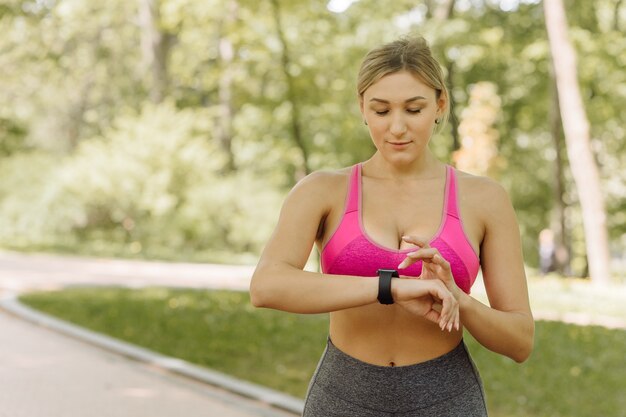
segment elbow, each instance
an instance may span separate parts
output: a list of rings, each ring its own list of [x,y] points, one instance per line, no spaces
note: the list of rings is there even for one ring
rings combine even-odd
[[[530,346],[525,346],[519,349],[518,350],[515,354],[511,356],[512,359],[519,364],[520,364],[526,361],[530,356],[532,352],[532,344],[528,345]]]
[[[534,322],[531,321],[529,327],[524,331],[524,335],[522,340],[519,345],[517,351],[511,357],[514,361],[520,364],[524,362],[530,357],[534,347],[534,333],[535,329],[534,326]]]
[[[258,283],[258,280],[255,280],[254,275],[253,277],[250,286],[249,292],[251,304],[257,308],[261,308],[266,307],[267,304],[266,297],[262,288]]]
[[[252,305],[257,308],[267,308],[271,305],[270,295],[272,292],[268,287],[267,280],[263,278],[263,273],[257,268],[252,277],[249,290],[250,300]]]
[[[266,308],[268,307],[268,303],[262,294],[258,291],[252,291],[251,289],[250,294],[250,300],[252,305],[257,308]]]
[[[251,285],[249,293],[250,295],[250,300],[252,305],[257,308],[260,308],[264,307],[264,302],[261,296],[257,290],[254,290],[253,286]]]

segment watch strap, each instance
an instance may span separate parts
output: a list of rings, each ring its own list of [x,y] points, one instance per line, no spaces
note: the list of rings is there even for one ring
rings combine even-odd
[[[378,300],[381,304],[388,305],[393,304],[394,302],[391,292],[391,283],[392,277],[399,277],[398,271],[391,269],[380,269],[377,271],[379,278]]]

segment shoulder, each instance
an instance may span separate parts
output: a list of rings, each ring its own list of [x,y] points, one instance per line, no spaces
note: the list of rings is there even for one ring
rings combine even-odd
[[[292,191],[296,191],[305,190],[309,192],[314,191],[326,191],[331,188],[345,184],[351,171],[351,167],[334,170],[324,170],[316,171],[302,178],[294,187]]]
[[[346,191],[349,177],[351,171],[351,167],[334,170],[324,170],[316,171],[303,178],[292,188],[287,197],[286,202],[308,204],[312,204],[319,208],[330,209],[337,198],[343,199]]]
[[[512,209],[512,205],[507,191],[500,183],[493,179],[488,177],[475,175],[462,171],[456,169],[457,177],[457,181],[462,192],[464,200],[469,201],[472,207],[479,208],[482,213],[488,217],[500,213],[504,210]]]

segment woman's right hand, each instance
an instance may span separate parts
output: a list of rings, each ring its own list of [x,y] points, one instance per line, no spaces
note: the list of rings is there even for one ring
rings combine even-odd
[[[438,280],[427,280],[405,279],[411,277],[401,277],[392,279],[391,291],[394,302],[412,313],[425,318],[433,322],[438,324],[441,329],[450,331],[454,328],[459,331],[460,319],[459,306],[458,302],[451,292],[447,289],[444,283]]]

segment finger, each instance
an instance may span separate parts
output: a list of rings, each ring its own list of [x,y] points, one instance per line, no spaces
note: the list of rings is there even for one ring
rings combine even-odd
[[[419,260],[423,260],[427,262],[432,262],[432,258],[440,252],[435,248],[424,248],[416,251],[407,253],[406,258],[398,265],[398,269],[403,269],[416,262]]]
[[[404,235],[406,236],[402,236],[402,240],[406,241],[405,242],[413,244],[420,247],[425,248],[429,247],[429,241],[423,238],[417,236],[411,235]]]
[[[451,332],[453,328],[457,313],[457,309],[455,307],[453,313],[451,316],[447,324],[446,330],[449,332]]]
[[[451,302],[450,298],[441,291],[441,295],[437,295],[442,301],[442,308],[440,313],[441,317],[440,322],[440,327],[443,331],[449,320],[451,313]]]
[[[458,326],[457,322],[458,322],[459,313],[458,309],[457,309],[454,314],[454,316],[450,321],[448,324],[448,332],[451,332],[453,328],[454,329],[458,330],[457,326]]]
[[[398,270],[407,268],[414,263],[418,261],[417,259],[412,259],[411,257],[407,255],[405,258],[397,267]]]
[[[449,314],[446,318],[445,322],[444,322],[442,330],[446,330],[450,333],[453,326],[456,313],[454,307],[451,307],[449,313]]]
[[[440,319],[440,313],[434,310],[430,310],[429,312],[424,315],[425,318],[435,323],[439,323]]]
[[[450,263],[444,258],[442,257],[440,253],[436,253],[432,258],[433,262],[440,266],[446,271],[451,271]]]
[[[444,288],[439,296],[442,300],[443,307],[441,311],[441,315],[443,319],[439,326],[444,330],[446,329],[450,332],[453,326],[456,319],[456,315],[458,314],[458,303],[452,294],[448,290]]]
[[[418,261],[424,261],[429,263],[433,262],[433,257],[439,253],[438,249],[432,248],[426,248],[420,249],[414,252],[410,252],[406,254],[406,258],[398,265],[398,269],[402,269],[401,266],[405,268],[410,265]]]
[[[406,268],[421,259],[420,257],[422,256],[421,252],[424,250],[429,250],[427,249],[420,249],[420,250],[412,252],[407,253],[405,259],[398,265],[397,269],[402,269]]]

